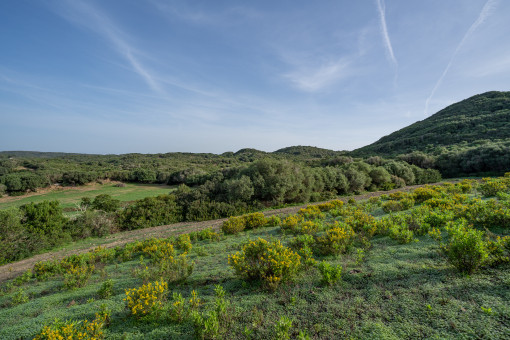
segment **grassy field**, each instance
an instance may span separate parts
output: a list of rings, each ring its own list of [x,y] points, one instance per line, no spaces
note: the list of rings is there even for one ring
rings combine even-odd
[[[148,184],[142,184],[126,183],[124,187],[119,187],[114,183],[101,184],[94,183],[78,187],[69,187],[53,189],[48,191],[44,190],[40,193],[36,193],[15,197],[6,197],[0,198],[0,209],[6,209],[23,205],[31,202],[38,203],[47,200],[58,200],[64,209],[68,210],[72,208],[76,208],[82,197],[88,197],[93,198],[101,194],[108,194],[117,199],[123,202],[132,201],[146,197],[155,196],[162,194],[167,194],[175,189],[175,186]]]
[[[505,263],[496,267],[484,267],[471,275],[461,274],[440,255],[438,243],[427,235],[415,236],[411,242],[403,244],[396,239],[383,234],[372,237],[369,245],[355,242],[350,251],[339,256],[314,256],[317,260],[343,266],[341,281],[330,286],[322,284],[319,270],[313,266],[300,272],[293,282],[283,284],[274,291],[269,291],[256,282],[247,282],[237,277],[228,263],[228,256],[240,250],[248,241],[260,238],[281,240],[287,246],[294,237],[277,226],[245,231],[235,235],[224,235],[217,241],[212,240],[196,241],[187,256],[196,263],[193,272],[183,283],[169,283],[168,299],[160,316],[150,319],[138,320],[126,310],[125,289],[141,286],[143,281],[135,269],[145,267],[148,259],[136,252],[124,259],[117,258],[98,264],[87,285],[74,290],[64,289],[62,276],[55,276],[46,281],[31,279],[21,285],[29,298],[28,302],[15,306],[11,305],[17,290],[11,282],[4,286],[4,292],[0,298],[0,339],[32,338],[45,324],[51,324],[54,319],[92,320],[103,304],[112,311],[111,322],[105,333],[107,339],[195,339],[193,324],[188,318],[181,322],[170,321],[169,310],[173,304],[172,293],[180,293],[187,301],[193,289],[201,300],[201,311],[213,310],[215,285],[222,285],[226,292],[226,299],[230,302],[228,330],[221,338],[236,339],[277,339],[276,323],[284,316],[292,321],[289,337],[307,339],[346,339],[510,339],[510,264]],[[97,293],[106,278],[114,281],[113,296],[102,300]],[[366,209],[374,216],[387,216],[380,207],[367,205]],[[321,218],[320,223],[332,223],[343,218],[327,214]],[[509,235],[508,229],[492,229],[496,234]]]

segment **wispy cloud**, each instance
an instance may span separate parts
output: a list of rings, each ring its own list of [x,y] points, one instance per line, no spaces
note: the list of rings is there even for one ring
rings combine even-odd
[[[494,10],[498,1],[499,0],[488,0],[485,4],[476,20],[470,27],[460,42],[457,46],[446,67],[433,88],[429,96],[426,100],[425,105],[425,115],[429,114],[428,113],[429,107],[430,102],[438,88],[441,84],[446,75],[451,67],[456,56],[465,43],[474,32],[491,14]]]
[[[379,15],[381,30],[383,40],[387,53],[389,59],[396,69],[398,67],[398,63],[394,54],[390,38],[388,32],[386,21],[385,10],[385,5],[384,0],[377,0],[377,4]]]
[[[321,90],[337,81],[350,75],[350,61],[346,58],[339,59],[341,60],[320,65],[316,68],[306,67],[301,67],[290,73],[284,75],[284,77],[291,81],[292,84],[303,91],[314,92]]]
[[[110,42],[115,49],[129,64],[132,70],[142,78],[152,90],[161,93],[164,92],[156,78],[140,60],[138,56],[140,54],[135,47],[130,44],[120,28],[114,24],[110,18],[105,13],[99,9],[94,7],[90,2],[85,2],[77,0],[68,0],[63,7],[61,2],[55,6],[56,12],[73,24],[85,27],[99,35]]]

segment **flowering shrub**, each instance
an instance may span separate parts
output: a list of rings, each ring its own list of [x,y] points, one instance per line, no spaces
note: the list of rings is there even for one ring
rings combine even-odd
[[[242,217],[230,217],[228,220],[224,221],[221,228],[224,233],[227,234],[236,234],[244,230],[245,229],[245,225],[244,218]]]
[[[307,221],[296,224],[297,225],[291,224],[290,226],[286,224],[282,224],[281,228],[283,231],[287,231],[293,234],[312,234],[316,233],[319,229],[319,224],[315,222],[311,221]]]
[[[366,213],[359,209],[354,208],[348,212],[347,216],[344,220],[345,224],[351,226],[355,232],[359,232],[368,236],[372,236],[376,232],[377,228],[377,220],[371,215]]]
[[[94,321],[83,320],[85,321],[66,321],[64,322],[56,320],[52,325],[45,325],[39,333],[34,338],[34,340],[46,340],[69,339],[104,339],[104,333],[103,328],[107,326],[110,318],[110,312],[103,311],[99,313],[96,313]]]
[[[323,214],[318,206],[314,205],[310,205],[305,208],[300,209],[298,212],[299,215],[306,219],[311,219],[324,218],[324,214]]]
[[[504,192],[508,191],[509,187],[508,188],[509,184],[507,178],[483,178],[482,183],[479,187],[480,190],[483,195],[487,197],[495,196],[499,192]]]
[[[274,215],[267,218],[267,226],[271,227],[275,227],[281,224],[281,218],[278,216]]]
[[[301,267],[300,256],[289,248],[283,246],[279,240],[272,242],[259,238],[255,241],[251,241],[243,247],[242,251],[229,256],[228,261],[235,271],[237,275],[247,280],[261,280],[268,288],[275,289],[280,283],[291,280],[297,273]]]
[[[429,186],[425,186],[425,187],[418,188],[413,191],[412,195],[416,201],[416,202],[421,203],[427,200],[434,198],[438,198],[440,195],[440,193]]]
[[[402,191],[399,191],[389,194],[389,199],[392,200],[401,200],[409,197],[410,195],[411,194]]]
[[[107,279],[109,280],[104,281],[97,293],[101,299],[106,299],[110,298],[113,294],[114,285],[114,281],[111,279]]]
[[[71,264],[66,270],[63,275],[64,277],[64,287],[67,289],[73,289],[85,286],[93,272],[95,268],[94,265],[86,264],[81,265],[77,265]]]
[[[133,315],[139,318],[144,316],[157,314],[161,310],[165,297],[168,286],[167,282],[162,280],[149,283],[137,288],[127,289],[126,292],[126,298],[123,300],[127,302],[127,307]]]
[[[179,235],[176,241],[176,247],[181,250],[187,253],[192,250],[192,245],[191,241],[190,236],[189,234],[182,234],[180,235]]]
[[[355,235],[354,231],[351,226],[347,225],[339,225],[331,228],[326,231],[325,235],[316,238],[315,247],[318,253],[325,255],[338,255],[344,252],[349,248],[353,241]]]
[[[257,212],[255,213],[247,214],[242,216],[244,220],[244,225],[246,229],[253,229],[261,227],[267,224],[268,221],[262,212]]]
[[[157,239],[153,238],[144,241],[141,245],[141,251],[150,257],[153,261],[158,261],[162,259],[171,258],[175,256],[175,250],[173,244],[163,239]]]
[[[300,215],[289,215],[282,221],[282,225],[281,226],[282,230],[288,229],[292,229],[295,227],[304,220],[302,216]]]

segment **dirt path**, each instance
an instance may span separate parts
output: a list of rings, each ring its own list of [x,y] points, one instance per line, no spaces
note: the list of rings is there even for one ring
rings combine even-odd
[[[90,251],[98,246],[103,246],[109,248],[123,245],[130,242],[152,238],[163,238],[188,232],[200,230],[211,227],[214,229],[219,230],[225,218],[222,219],[198,222],[182,222],[169,225],[165,225],[113,234],[104,238],[93,239],[90,243],[81,243],[79,247],[74,244],[68,244],[72,249],[62,249],[41,254],[16,262],[0,266],[0,282],[13,278],[32,268],[36,262],[54,259],[61,259],[72,254],[78,254]],[[423,185],[414,185],[388,191],[369,192],[361,195],[340,197],[339,199],[345,202],[352,198],[356,200],[360,200],[381,195],[399,191],[409,191]],[[268,210],[263,212],[265,216],[282,215],[294,214],[300,209],[311,204],[305,204],[297,206]],[[312,203],[318,204],[323,202]]]

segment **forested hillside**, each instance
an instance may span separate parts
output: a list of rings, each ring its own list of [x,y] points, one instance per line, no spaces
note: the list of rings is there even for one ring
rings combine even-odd
[[[352,152],[352,156],[365,156],[375,155],[385,157],[396,157],[414,164],[438,169],[446,177],[469,175],[500,174],[510,169],[510,92],[503,92],[491,91],[471,97],[455,104],[449,106],[428,118],[411,125],[382,138],[373,144],[363,147]]]

